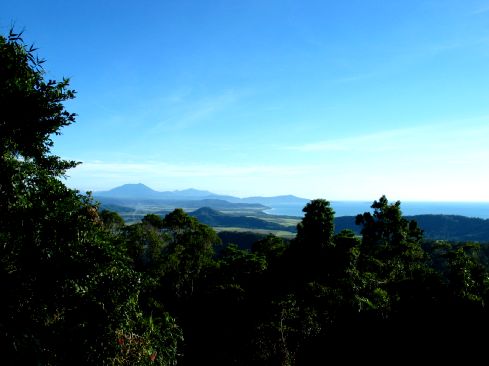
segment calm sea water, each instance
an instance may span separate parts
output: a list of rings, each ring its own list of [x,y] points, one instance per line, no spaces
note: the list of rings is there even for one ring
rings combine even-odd
[[[489,219],[489,202],[470,202],[466,203],[460,202],[401,202],[401,209],[404,215],[408,216],[426,214],[434,214],[457,215]],[[332,201],[331,204],[337,217],[344,216],[354,216],[371,210],[372,202],[354,201]],[[302,205],[277,205],[266,211],[266,213],[274,215],[303,216]]]

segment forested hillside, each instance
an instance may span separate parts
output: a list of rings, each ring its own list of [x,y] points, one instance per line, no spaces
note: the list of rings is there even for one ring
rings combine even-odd
[[[296,233],[296,226],[301,218],[293,216],[281,216],[266,214],[255,204],[248,207],[227,205],[224,201],[204,201],[200,200],[168,203],[166,209],[162,210],[162,201],[158,202],[136,209],[130,207],[113,204],[109,204],[106,198],[100,207],[119,213],[128,224],[140,221],[147,213],[153,213],[164,216],[180,204],[185,211],[202,222],[220,231],[240,231],[247,230],[261,233],[270,232],[283,237],[289,238]],[[423,231],[424,238],[431,240],[443,240],[455,242],[468,242],[489,243],[489,219],[485,219],[455,215],[431,214],[405,216],[410,220],[415,220]],[[335,218],[335,233],[345,229],[351,230],[359,235],[362,228],[355,221],[355,216],[340,216]],[[213,208],[201,206],[207,204],[213,204]]]
[[[400,202],[390,203],[384,196],[372,204],[372,212],[360,214],[354,219],[360,230],[360,237],[348,229],[335,233],[333,210],[328,201],[319,198],[308,203],[294,239],[287,243],[273,234],[256,240],[248,251],[232,244],[223,247],[216,231],[178,208],[163,217],[153,214],[146,215],[139,223],[127,226],[117,213],[99,209],[91,197],[66,187],[60,178],[78,163],[52,155],[53,136],[75,121],[75,115],[65,110],[64,103],[75,96],[67,81],[46,81],[42,62],[18,34],[11,33],[0,39],[0,285],[2,297],[0,304],[0,348],[3,365],[309,365],[347,362],[357,358],[368,361],[396,363],[414,357],[475,353],[483,354],[478,341],[488,328],[489,277],[487,248],[476,244],[452,244],[442,241],[426,242],[417,222],[403,218]],[[201,210],[201,218],[212,218],[211,211]]]
[[[406,216],[406,219],[416,221],[418,225],[423,231],[423,238],[431,240],[443,240],[455,242],[468,242],[489,243],[489,220],[477,218],[454,215],[417,215],[415,216]],[[359,235],[362,228],[356,224],[354,216],[344,216],[335,218],[335,225],[337,232],[346,229],[352,230]]]

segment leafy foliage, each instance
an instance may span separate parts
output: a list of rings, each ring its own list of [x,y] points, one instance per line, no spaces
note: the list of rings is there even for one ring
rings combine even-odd
[[[63,102],[74,97],[75,93],[68,88],[68,81],[45,81],[41,61],[34,56],[35,48],[24,45],[21,35],[12,33],[7,37],[0,37],[0,235],[0,349],[5,364],[77,365],[188,365],[201,364],[224,365],[305,365],[330,362],[340,356],[345,363],[357,351],[364,359],[377,359],[386,348],[409,354],[421,353],[433,339],[460,344],[477,340],[475,336],[489,326],[487,306],[489,290],[489,248],[471,243],[426,242],[417,223],[402,216],[401,202],[389,203],[384,195],[372,205],[372,211],[356,216],[360,231],[343,230],[335,234],[334,213],[328,201],[321,199],[310,201],[304,208],[304,217],[297,227],[297,237],[289,243],[275,236],[225,235],[226,245],[222,247],[215,231],[181,209],[177,209],[162,217],[155,214],[146,215],[140,223],[127,226],[117,213],[99,209],[90,196],[67,188],[60,179],[76,163],[51,155],[52,135],[74,122],[75,115],[64,110]],[[196,213],[215,219],[225,217],[207,208]],[[246,244],[244,248],[232,243],[233,239]],[[352,352],[342,353],[346,343]]]
[[[68,88],[68,79],[58,82],[51,80],[45,81],[41,60],[34,56],[35,49],[23,43],[21,35],[11,32],[8,37],[0,37],[0,285],[3,299],[0,305],[0,341],[3,358],[14,364],[42,364],[46,365],[75,364],[111,364],[116,358],[120,364],[131,364],[129,358],[122,361],[116,341],[119,332],[135,334],[144,341],[144,352],[154,350],[162,356],[152,361],[158,364],[173,364],[179,334],[169,317],[157,331],[151,332],[148,316],[142,315],[137,298],[142,288],[141,276],[130,267],[130,262],[114,237],[118,223],[116,217],[103,213],[102,219],[90,197],[67,188],[59,179],[67,170],[77,164],[51,155],[52,135],[60,133],[60,129],[74,122],[75,115],[64,110],[63,102],[73,98],[75,93]],[[103,225],[109,226],[110,235]]]

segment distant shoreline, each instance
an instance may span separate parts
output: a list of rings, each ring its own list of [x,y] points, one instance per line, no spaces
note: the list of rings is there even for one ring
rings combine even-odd
[[[431,214],[436,215],[457,215],[474,218],[489,219],[489,203],[485,202],[401,202],[401,210],[405,216],[410,216]],[[364,212],[371,211],[372,202],[360,201],[332,201],[331,204],[335,212],[335,217],[350,216],[355,216]],[[281,215],[299,217],[303,217],[302,205],[294,204],[286,204],[282,205],[268,205],[272,207],[262,212],[271,215]]]

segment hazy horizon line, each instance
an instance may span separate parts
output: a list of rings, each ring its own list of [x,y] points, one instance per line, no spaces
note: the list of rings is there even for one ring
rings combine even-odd
[[[93,193],[107,192],[120,187],[128,185],[142,185],[158,193],[164,193],[168,192],[173,193],[194,190],[202,192],[207,192],[212,195],[229,196],[242,199],[256,197],[268,198],[272,197],[289,196],[294,196],[294,197],[311,201],[315,199],[325,199],[331,203],[336,202],[365,202],[372,203],[381,197],[370,199],[366,198],[362,199],[356,199],[340,198],[330,199],[323,197],[319,197],[311,198],[291,193],[289,194],[280,194],[271,196],[267,195],[243,195],[231,193],[219,193],[205,189],[201,189],[192,187],[177,189],[165,189],[161,190],[150,187],[149,185],[141,182],[136,183],[125,183],[111,188],[94,190],[88,190],[75,187],[70,187],[81,192],[89,192]],[[399,201],[402,203],[419,203],[442,204],[489,204],[489,201],[461,200],[430,200],[408,199],[391,199],[386,195],[387,199],[392,203]]]

